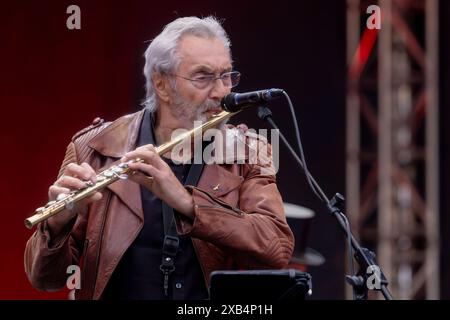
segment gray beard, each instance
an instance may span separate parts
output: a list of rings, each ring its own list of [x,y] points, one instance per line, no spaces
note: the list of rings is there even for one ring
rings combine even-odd
[[[187,129],[192,129],[194,125],[194,121],[200,121],[203,123],[208,120],[206,114],[203,112],[217,107],[217,103],[212,100],[208,99],[204,102],[198,105],[187,103],[181,99],[177,92],[172,104],[170,106],[170,110],[173,116],[181,119]]]

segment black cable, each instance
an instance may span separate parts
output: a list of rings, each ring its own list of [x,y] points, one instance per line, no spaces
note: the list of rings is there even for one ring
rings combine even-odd
[[[309,186],[313,192],[322,202],[326,202],[327,206],[330,206],[330,201],[312,175],[309,170],[307,165],[302,143],[297,119],[293,105],[291,100],[288,94],[283,89],[283,93],[288,103],[293,121],[296,138],[297,146],[300,154],[300,158],[298,158],[298,153],[294,151],[290,145],[287,140],[273,121],[270,117],[267,117],[266,120],[270,121],[272,126],[278,130],[280,136],[290,150],[294,157],[297,156],[297,160],[300,164],[303,170]],[[343,213],[339,211],[339,214],[345,223],[348,242],[347,243],[349,256],[348,254],[349,264],[350,269],[352,276],[354,273],[354,268],[353,251],[351,241],[351,231],[348,219]],[[353,291],[353,296],[355,299],[355,295]]]
[[[321,201],[325,201],[327,204],[329,201],[328,199],[323,192],[319,195],[316,189],[311,180],[312,175],[311,175],[307,166],[306,160],[304,154],[303,147],[301,142],[300,131],[298,125],[298,123],[293,105],[290,98],[288,94],[283,90],[283,94],[287,100],[290,108],[296,136],[296,140],[299,151],[300,156],[303,164],[303,170],[304,170],[307,181],[310,187],[315,194]]]

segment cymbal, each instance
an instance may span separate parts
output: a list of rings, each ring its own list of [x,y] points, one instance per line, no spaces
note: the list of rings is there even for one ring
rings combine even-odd
[[[309,219],[314,217],[315,215],[314,211],[308,208],[304,207],[298,205],[285,202],[284,205],[285,214],[287,218],[302,219]]]
[[[309,247],[306,247],[305,252],[301,254],[294,254],[291,260],[291,262],[309,266],[319,266],[325,263],[325,258],[317,251]]]

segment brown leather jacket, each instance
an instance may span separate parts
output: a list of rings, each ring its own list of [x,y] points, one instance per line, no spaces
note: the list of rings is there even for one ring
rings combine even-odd
[[[241,164],[221,165],[206,165],[196,187],[186,186],[193,194],[195,220],[191,220],[176,216],[177,232],[191,237],[207,284],[210,273],[215,270],[237,269],[277,269],[286,267],[291,258],[294,242],[292,233],[285,219],[283,203],[275,182],[275,175],[262,174],[259,165]],[[35,288],[42,290],[55,290],[64,287],[68,276],[67,269],[68,265],[79,265],[81,269],[81,289],[76,292],[76,299],[99,299],[116,266],[143,226],[143,213],[139,184],[126,180],[119,180],[103,190],[103,199],[89,205],[86,212],[79,212],[75,222],[69,225],[58,237],[51,239],[45,222],[40,224],[27,243],[24,256],[25,268],[28,279]],[[68,147],[58,176],[63,174],[67,165],[72,162],[79,163],[88,162],[97,172],[110,166],[127,152],[135,149],[143,112],[124,116],[111,123],[97,122],[75,135]]]

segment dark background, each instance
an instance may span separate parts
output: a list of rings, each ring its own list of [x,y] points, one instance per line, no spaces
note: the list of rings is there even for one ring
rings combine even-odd
[[[260,1],[165,1],[156,6],[148,1],[132,1],[112,3],[108,1],[47,1],[24,1],[2,5],[0,12],[0,104],[2,115],[0,140],[2,153],[0,232],[0,299],[17,299],[66,298],[67,292],[41,294],[29,285],[23,269],[23,254],[25,243],[32,232],[24,227],[23,220],[46,202],[48,186],[54,181],[68,142],[74,133],[87,126],[98,116],[110,121],[124,114],[137,111],[144,95],[143,54],[149,40],[156,36],[164,25],[177,17],[193,15],[202,16],[213,14],[224,20],[224,27],[230,35],[235,66],[243,75],[238,92],[274,87],[284,88],[290,95],[296,108],[309,167],[328,195],[345,191],[345,97],[346,75],[345,46],[345,1],[264,2]],[[284,200],[313,209],[317,214],[311,226],[308,244],[326,257],[325,265],[307,270],[313,275],[314,299],[339,299],[344,297],[344,239],[336,223],[313,196],[285,149],[281,147],[278,181]],[[450,172],[444,165],[449,162],[448,130],[445,126],[449,119],[449,90],[442,90],[441,110],[442,190],[449,190]],[[292,142],[294,137],[287,105],[284,101],[273,103],[275,118]],[[81,30],[67,30],[66,25],[66,7],[76,3],[81,9]],[[441,44],[442,82],[447,84],[450,73],[448,62],[443,58],[449,55],[448,33],[441,30]],[[255,110],[248,110],[232,119],[232,123],[246,122],[251,128],[268,128],[255,115]],[[450,5],[442,0],[442,29],[449,29]],[[443,282],[449,283],[449,254],[443,254]],[[448,243],[448,216],[442,214],[443,242]],[[442,191],[442,212],[448,212],[450,200]],[[450,291],[445,286],[442,297],[450,298]]]

